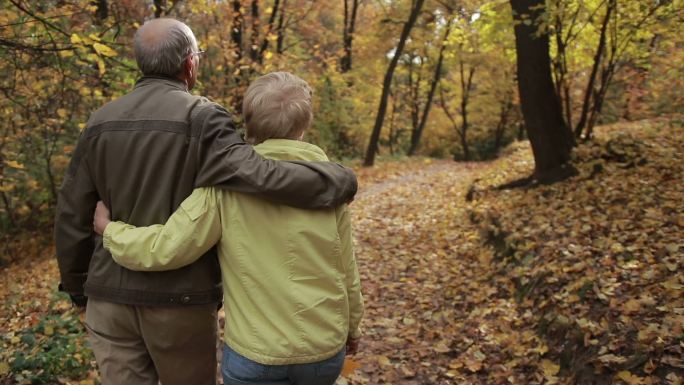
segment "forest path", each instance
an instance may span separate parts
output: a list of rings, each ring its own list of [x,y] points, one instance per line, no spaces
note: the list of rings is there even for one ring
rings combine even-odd
[[[360,186],[357,198],[351,205],[356,245],[356,253],[361,276],[366,309],[363,323],[364,335],[360,354],[353,359],[361,366],[350,378],[342,378],[337,383],[402,384],[453,384],[448,365],[455,353],[451,345],[461,327],[458,321],[465,318],[467,310],[459,300],[468,286],[468,277],[477,274],[476,265],[470,265],[458,256],[463,247],[477,248],[477,229],[469,223],[465,196],[473,181],[489,163],[465,163],[426,160],[404,164],[382,164],[367,177],[364,170],[359,171]],[[385,175],[379,179],[373,179],[376,173]]]

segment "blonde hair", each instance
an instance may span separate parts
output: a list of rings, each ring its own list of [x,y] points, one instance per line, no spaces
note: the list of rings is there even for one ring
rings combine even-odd
[[[257,144],[269,139],[279,138],[284,139],[298,139],[301,135],[311,124],[313,117],[311,101],[312,97],[312,91],[307,82],[300,78],[288,72],[273,72],[260,77],[251,83],[244,96],[242,109],[246,128],[247,141],[253,144]]]

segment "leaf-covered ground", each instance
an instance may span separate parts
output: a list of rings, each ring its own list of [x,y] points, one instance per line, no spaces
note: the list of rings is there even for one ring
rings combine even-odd
[[[594,143],[582,146],[576,152],[578,175],[555,185],[509,190],[496,190],[497,185],[525,176],[533,166],[527,143],[515,143],[500,160],[489,163],[462,163],[416,159],[386,162],[372,169],[358,169],[361,188],[353,207],[356,245],[367,309],[363,326],[365,334],[360,352],[348,368],[357,368],[337,384],[682,384],[684,380],[684,279],[683,122],[663,120],[602,127]],[[16,352],[28,352],[62,334],[82,342],[66,321],[79,319],[68,310],[68,302],[54,294],[58,274],[50,250],[37,243],[26,252],[43,256],[21,260],[0,271],[0,383],[16,383],[17,373],[9,373]],[[70,372],[74,378],[92,383],[88,370]],[[78,353],[83,367],[89,369],[89,356]],[[18,378],[36,378],[30,369]],[[62,383],[78,381],[62,376]]]
[[[362,268],[368,308],[365,324],[366,338],[360,369],[344,382],[358,384],[620,384],[682,384],[684,377],[684,275],[683,130],[681,121],[662,120],[604,127],[595,142],[581,147],[575,154],[579,175],[556,185],[501,191],[495,187],[527,175],[533,166],[527,143],[514,144],[500,160],[481,166],[452,165],[409,172],[410,184],[397,179],[392,187],[375,194],[362,195],[355,206],[357,249]]]

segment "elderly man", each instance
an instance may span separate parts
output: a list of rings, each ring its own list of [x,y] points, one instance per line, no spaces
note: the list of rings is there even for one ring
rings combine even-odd
[[[216,253],[213,249],[193,263],[175,270],[163,272],[135,272],[117,265],[92,231],[92,218],[96,203],[101,198],[111,210],[112,218],[140,226],[163,223],[195,187],[214,186],[249,193],[280,203],[307,208],[334,207],[351,199],[356,191],[356,179],[350,170],[329,162],[280,162],[262,158],[236,134],[230,114],[220,106],[188,92],[195,84],[200,56],[195,38],[188,26],[174,19],[157,19],[144,24],[135,35],[135,56],[143,76],[131,92],[101,108],[92,115],[78,142],[59,196],[55,227],[55,238],[62,290],[70,294],[76,306],[87,306],[86,323],[103,384],[179,385],[214,384],[216,376],[216,308],[221,299],[220,274]]]

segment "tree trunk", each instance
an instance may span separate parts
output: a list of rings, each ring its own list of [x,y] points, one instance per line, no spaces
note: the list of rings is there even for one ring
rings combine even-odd
[[[408,154],[409,156],[413,155],[417,149],[423,132],[425,127],[434,96],[437,85],[440,81],[446,44],[451,30],[451,25],[452,19],[449,17],[439,52],[438,59],[433,77],[427,97],[423,112],[417,129],[412,132],[411,142]]]
[[[574,141],[572,133],[565,124],[552,79],[548,32],[538,30],[545,13],[545,0],[509,0],[514,12],[518,84],[524,121],[532,147],[535,163],[533,178],[541,182],[551,182],[568,176],[573,169],[568,164]]]
[[[108,17],[108,5],[107,0],[93,0],[91,3],[97,7],[95,13],[95,15],[98,21],[102,21]]]
[[[242,59],[243,55],[243,51],[242,47],[243,43],[244,17],[242,13],[240,0],[233,0],[233,13],[234,11],[233,22],[231,28],[231,40],[234,46],[234,53],[235,57],[238,62]]]
[[[160,18],[164,13],[164,12],[166,5],[166,0],[154,0],[154,12],[155,18]]]
[[[419,101],[420,93],[420,85],[422,82],[422,71],[423,61],[421,57],[411,54],[407,60],[409,71],[407,79],[408,81],[410,111],[412,140],[414,134],[418,128],[420,117],[420,105]],[[416,71],[414,63],[418,58],[420,65]],[[414,73],[418,73],[417,74],[414,79]]]
[[[504,101],[501,103],[499,120],[496,127],[495,132],[495,151],[498,152],[502,145],[505,131],[508,125],[508,120],[510,113],[513,108],[512,95],[507,93]]]
[[[460,77],[462,93],[461,100],[461,107],[460,109],[462,121],[462,142],[464,153],[464,161],[470,161],[470,155],[466,139],[466,134],[469,128],[468,113],[468,105],[472,88],[472,80],[475,72],[475,68],[471,66],[468,72],[468,75],[466,79],[464,68],[464,63],[462,57],[460,57]]]
[[[591,102],[591,98],[594,93],[594,86],[605,48],[607,35],[607,29],[611,15],[611,14],[616,6],[616,0],[610,0],[607,5],[606,13],[602,22],[598,46],[593,59],[593,63],[586,89],[583,102],[580,118],[574,132],[576,139],[580,137],[586,125]]]
[[[280,4],[280,0],[274,0],[274,2],[267,26],[267,31],[264,35],[259,52],[259,64],[263,64],[263,61],[265,53],[268,48],[270,39],[270,35],[273,33],[274,27]]]
[[[285,32],[284,28],[285,18],[286,4],[286,0],[282,0],[282,4],[278,19],[277,33],[276,46],[276,52],[281,55],[284,51],[284,42]]]
[[[259,42],[260,32],[260,19],[259,0],[252,0],[251,3],[250,10],[252,26],[252,29],[250,37],[250,46],[249,50],[250,58],[253,63],[261,62],[260,55],[260,46]]]
[[[447,105],[443,87],[442,88],[440,84],[440,104],[445,114],[451,123],[453,127],[457,132],[463,152],[463,157],[466,162],[470,159],[470,155],[468,143],[467,138],[467,117],[466,120],[466,125],[459,127],[453,115],[449,110]],[[458,160],[457,155],[458,154],[454,154],[454,160]]]
[[[525,139],[525,126],[524,121],[522,121],[518,123],[518,126],[516,138],[519,141],[521,141]]]
[[[609,65],[602,72],[602,74],[599,88],[596,92],[591,112],[589,116],[585,132],[585,140],[590,140],[593,136],[593,129],[601,113],[606,94],[610,83],[615,72],[616,61],[611,60]]]
[[[352,0],[352,5],[351,14],[349,11],[349,7],[348,0],[344,0],[344,24],[343,37],[344,55],[341,59],[340,64],[340,69],[343,74],[351,70],[352,66],[352,48],[355,24],[359,2],[359,0]]]
[[[376,118],[364,161],[364,166],[373,166],[376,153],[378,149],[378,143],[387,107],[389,92],[394,72],[396,68],[399,59],[403,52],[404,47],[411,30],[417,19],[424,2],[424,0],[417,0],[411,10],[409,17],[402,30],[399,42],[392,58],[390,62],[384,78],[383,88]]]
[[[398,137],[398,135],[395,135],[394,128],[395,122],[396,110],[397,98],[393,95],[389,95],[392,96],[392,103],[390,115],[389,134],[389,139],[388,143],[390,154],[394,156],[395,152],[394,147],[395,141]]]
[[[568,72],[567,55],[567,47],[578,19],[582,7],[577,7],[577,9],[573,14],[569,21],[564,20],[564,11],[556,10],[554,19],[555,27],[555,36],[557,56],[552,62],[554,70],[554,78],[556,86],[556,92],[561,104],[565,121],[567,127],[572,127],[572,102],[570,89],[571,89],[567,76]],[[562,9],[562,4],[566,0],[555,0],[555,6]],[[570,23],[567,30],[567,35],[564,36],[565,26],[566,23]]]

